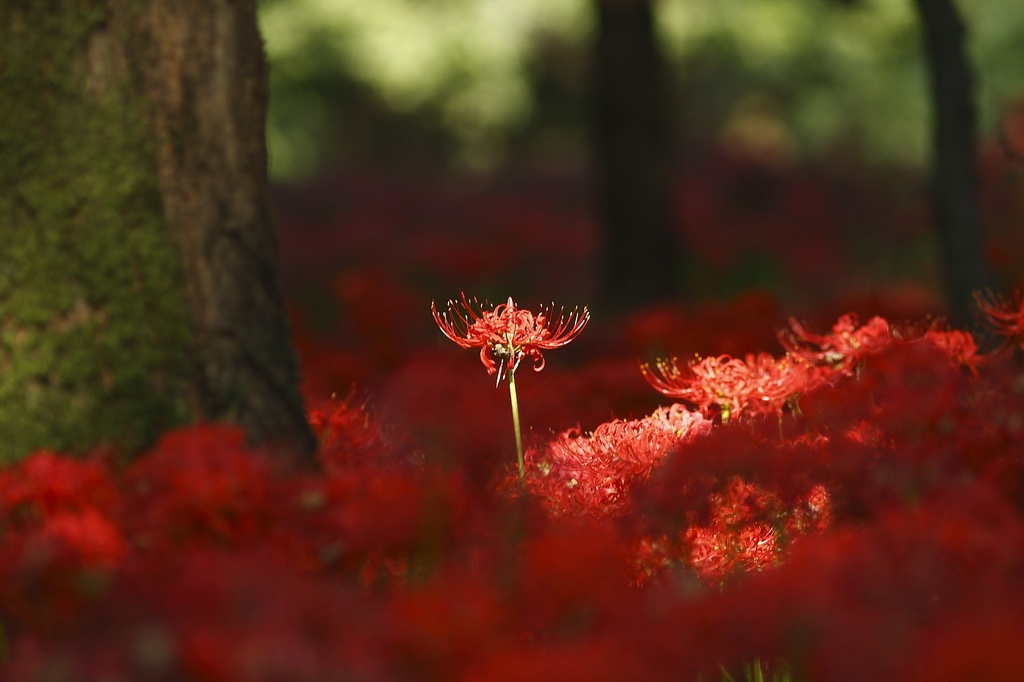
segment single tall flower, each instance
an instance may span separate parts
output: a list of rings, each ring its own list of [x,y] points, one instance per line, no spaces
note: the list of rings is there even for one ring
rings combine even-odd
[[[543,308],[536,316],[531,311],[517,308],[512,298],[490,310],[484,309],[489,305],[486,301],[482,304],[475,298],[469,300],[463,293],[459,301],[449,300],[446,312],[441,313],[432,302],[432,314],[442,332],[452,341],[464,348],[479,348],[481,360],[489,374],[498,374],[498,380],[514,373],[523,357],[533,358],[535,372],[543,369],[545,361],[541,351],[562,347],[576,338],[589,321],[589,312],[586,307],[566,313],[564,307],[555,312],[554,304]]]
[[[522,359],[527,356],[533,360],[535,372],[542,370],[545,364],[542,351],[562,347],[576,338],[590,320],[588,308],[575,308],[567,313],[564,308],[555,309],[554,303],[544,307],[535,315],[530,311],[517,308],[512,298],[490,309],[489,303],[467,298],[463,292],[458,301],[448,300],[446,312],[440,312],[432,301],[431,309],[435,320],[441,330],[451,341],[466,349],[480,349],[481,361],[489,374],[497,374],[497,381],[507,378],[510,390],[520,478],[524,477],[523,451],[514,376]]]

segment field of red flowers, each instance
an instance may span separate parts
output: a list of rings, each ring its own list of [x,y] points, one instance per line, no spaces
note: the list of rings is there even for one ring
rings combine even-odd
[[[681,223],[707,282],[702,298],[614,313],[592,305],[597,232],[574,183],[561,180],[484,187],[412,184],[348,175],[278,196],[285,273],[311,425],[319,436],[319,472],[295,469],[245,445],[241,432],[218,424],[172,431],[130,465],[107,451],[80,460],[42,451],[0,471],[0,679],[16,681],[649,680],[1018,680],[1024,668],[1024,309],[1012,294],[979,296],[984,339],[942,324],[922,202],[896,178],[847,167],[840,173],[769,169],[747,160],[726,157],[704,160],[683,176],[678,201]],[[514,318],[521,344],[483,354],[451,343],[430,312],[461,292],[534,313]],[[1020,277],[1024,208],[1019,176],[991,163],[985,186],[993,260],[1008,291]],[[590,303],[590,319],[565,345],[544,342],[557,314],[535,317],[552,300],[567,310]],[[524,441],[524,476],[520,479],[503,362],[521,350],[526,356],[515,375]],[[534,373],[537,348],[546,365]]]

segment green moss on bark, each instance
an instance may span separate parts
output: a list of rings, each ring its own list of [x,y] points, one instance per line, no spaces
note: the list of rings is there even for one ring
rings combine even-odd
[[[155,150],[147,134],[145,112],[122,73],[97,73],[96,35],[108,30],[103,4],[86,0],[59,4],[33,1],[4,3],[0,12],[0,158],[0,226],[4,240],[0,258],[0,461],[18,458],[37,448],[84,452],[103,442],[130,451],[147,445],[159,430],[184,421],[189,337],[180,258],[165,224],[155,169]]]

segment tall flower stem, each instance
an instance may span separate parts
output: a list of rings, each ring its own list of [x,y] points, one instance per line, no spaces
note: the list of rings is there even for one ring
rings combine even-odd
[[[514,370],[508,371],[508,381],[513,423],[515,435],[517,452],[518,473],[521,481],[525,478],[524,456],[523,451],[517,395],[514,378]]]
[[[508,381],[516,441],[519,479],[525,480],[525,466],[514,374],[524,357],[532,362],[534,371],[542,371],[545,363],[542,351],[561,348],[576,338],[589,321],[589,312],[586,307],[565,313],[564,308],[555,308],[554,304],[544,307],[535,315],[529,311],[518,308],[510,296],[507,301],[488,310],[490,304],[479,302],[475,297],[471,300],[463,293],[458,301],[449,300],[446,312],[440,312],[432,301],[431,310],[436,323],[447,338],[463,348],[480,350],[480,358],[489,375],[497,375],[496,388],[506,376]]]

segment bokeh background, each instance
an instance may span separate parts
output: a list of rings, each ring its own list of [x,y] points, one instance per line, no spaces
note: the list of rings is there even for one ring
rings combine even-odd
[[[614,355],[606,381],[648,396],[635,362],[659,354],[779,352],[773,336],[792,315],[821,330],[846,311],[901,320],[935,319],[948,313],[928,187],[933,118],[920,16],[911,0],[667,0],[626,3],[650,8],[653,52],[622,80],[642,82],[655,63],[661,71],[659,117],[626,110],[619,127],[659,129],[638,156],[658,156],[670,212],[627,219],[624,243],[609,238],[608,181],[602,177],[601,38],[599,0],[262,0],[261,23],[270,64],[271,93],[268,142],[286,285],[307,377],[307,398],[362,387],[398,412],[421,413],[453,373],[479,371],[467,357],[464,369],[440,367],[452,355],[429,315],[429,305],[466,292],[498,303],[510,295],[527,308],[546,301],[591,307],[591,329],[565,354]],[[997,291],[1011,291],[1024,276],[1024,68],[1024,5],[1017,0],[958,0],[974,82],[978,200],[985,252]],[[654,398],[607,404],[598,385],[586,390],[594,409],[576,408],[577,418],[592,421],[653,409]],[[630,251],[633,274],[611,286],[607,259]],[[680,265],[673,279],[631,287],[632,280],[665,267],[666,257]],[[661,220],[671,222],[672,244],[647,228]]]
[[[338,167],[493,171],[510,169],[567,173],[584,172],[589,156],[587,98],[596,26],[592,0],[436,0],[262,0],[261,24],[271,65],[272,98],[269,125],[272,175],[283,183],[306,180]],[[771,155],[778,161],[825,160],[833,153],[855,151],[865,162],[897,164],[918,168],[926,161],[929,142],[927,88],[918,17],[910,1],[870,0],[662,0],[653,3],[657,40],[670,71],[671,111],[677,159],[682,163],[724,143]],[[1012,104],[1024,91],[1024,6],[1014,0],[959,0],[975,71],[982,134],[992,134]]]

